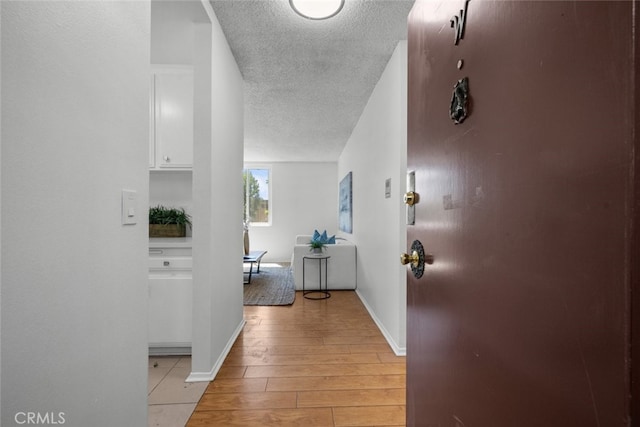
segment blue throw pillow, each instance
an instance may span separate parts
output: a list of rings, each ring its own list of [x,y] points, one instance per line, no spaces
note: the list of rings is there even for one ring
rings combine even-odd
[[[318,241],[325,244],[335,244],[335,235],[330,237],[329,238],[325,229],[322,233],[317,232],[319,231],[315,230],[313,235],[311,239],[313,241]]]

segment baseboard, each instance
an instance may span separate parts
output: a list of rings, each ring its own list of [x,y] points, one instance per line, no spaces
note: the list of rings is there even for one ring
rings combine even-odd
[[[382,323],[377,317],[375,313],[361,294],[359,290],[355,290],[356,293],[370,315],[373,320],[396,355],[397,356],[406,356],[406,347],[401,347],[393,340],[392,336],[386,329]]]
[[[224,361],[229,353],[233,345],[242,331],[246,323],[247,322],[243,319],[227,343],[220,356],[210,371],[206,372],[191,372],[185,381],[186,382],[209,382],[214,380],[218,372],[222,366]]]
[[[174,343],[172,344],[155,344],[149,345],[148,351],[150,356],[184,356],[191,355],[192,353],[191,343]]]

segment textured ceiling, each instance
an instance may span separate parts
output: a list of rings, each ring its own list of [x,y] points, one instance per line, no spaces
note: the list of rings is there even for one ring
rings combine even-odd
[[[336,16],[328,20],[316,21],[302,18],[290,8],[288,0],[210,0],[235,57],[245,82],[245,161],[254,162],[293,161],[336,161],[358,120],[398,41],[406,39],[406,21],[414,0],[347,0],[343,10]]]

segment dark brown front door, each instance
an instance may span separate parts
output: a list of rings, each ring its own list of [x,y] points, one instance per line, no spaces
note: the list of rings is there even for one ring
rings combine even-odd
[[[416,173],[416,224],[408,227],[408,244],[418,239],[435,259],[418,280],[408,272],[407,379],[407,418],[409,426],[438,427],[601,427],[628,426],[630,410],[630,301],[632,260],[630,238],[633,234],[633,157],[635,117],[634,50],[632,29],[634,2],[554,1],[459,1],[417,0],[409,19],[409,131],[408,167]],[[469,90],[468,117],[458,125],[449,116],[454,85],[466,76]],[[456,20],[465,29],[455,37]]]

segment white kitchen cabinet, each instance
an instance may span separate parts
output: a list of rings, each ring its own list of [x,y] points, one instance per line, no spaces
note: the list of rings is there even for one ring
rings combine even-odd
[[[175,276],[173,277],[150,277],[149,288],[149,348],[161,349],[191,348],[192,318],[192,277]]]
[[[150,114],[150,168],[156,170],[180,170],[191,169],[193,164],[194,112],[194,84],[193,69],[188,66],[154,66],[152,70]]]
[[[154,355],[181,354],[191,354],[193,298],[191,248],[159,248],[155,247],[149,249],[149,301],[148,332],[149,354]]]

